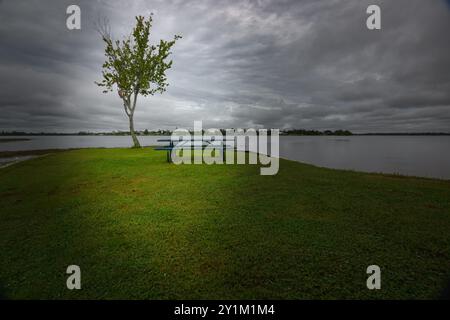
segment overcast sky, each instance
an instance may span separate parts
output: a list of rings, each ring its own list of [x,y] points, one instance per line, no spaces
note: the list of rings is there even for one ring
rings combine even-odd
[[[152,1],[0,0],[0,130],[51,131],[69,132],[84,130],[94,131],[127,130],[127,120],[118,93],[105,94],[93,83],[100,80],[104,46],[92,23],[102,17],[109,17],[114,38],[121,38],[130,32],[136,15],[154,14],[154,27],[150,38],[156,43],[161,38],[169,40],[176,34],[184,36],[173,48],[173,66],[168,75],[170,85],[166,93],[139,99],[135,117],[136,129],[173,129],[177,127],[193,127],[193,120],[203,120],[204,127],[246,127],[325,129],[347,129],[358,132],[450,131],[450,3],[443,0],[366,0],[217,1]],[[366,28],[366,9],[369,4],[378,4],[382,11],[382,30],[372,32]],[[77,3],[81,9],[81,30],[70,31],[66,27],[66,7]]]

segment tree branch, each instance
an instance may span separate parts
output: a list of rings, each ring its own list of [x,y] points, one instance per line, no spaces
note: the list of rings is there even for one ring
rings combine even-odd
[[[130,97],[126,97],[128,98],[124,98],[123,100],[124,104],[123,102],[124,109],[128,117],[130,117],[132,114],[130,106]]]

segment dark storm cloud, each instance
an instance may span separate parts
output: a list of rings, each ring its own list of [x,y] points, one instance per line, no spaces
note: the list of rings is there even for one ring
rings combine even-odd
[[[192,127],[194,120],[203,120],[205,126],[226,127],[262,127],[328,129],[347,129],[358,131],[450,131],[450,45],[447,34],[450,27],[450,10],[447,1],[434,0],[307,1],[18,1],[0,1],[0,113],[0,130],[51,131],[106,130],[126,129],[125,117],[119,98],[113,93],[105,95],[93,82],[99,80],[103,54],[103,45],[94,29],[94,22],[103,17],[109,17],[114,37],[121,37],[129,33],[135,15],[154,13],[153,41],[170,38],[176,33],[184,36],[173,49],[174,66],[168,73],[170,86],[166,94],[138,100],[136,128],[157,128]],[[382,31],[370,31],[365,27],[366,9],[369,4],[379,4],[382,10]],[[81,6],[82,31],[70,31],[65,28],[66,9],[71,3]]]

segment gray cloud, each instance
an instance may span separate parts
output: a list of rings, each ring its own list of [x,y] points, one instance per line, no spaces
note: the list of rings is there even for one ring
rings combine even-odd
[[[135,15],[155,13],[153,41],[179,34],[184,36],[173,49],[174,64],[168,75],[170,86],[166,94],[139,99],[136,120],[138,129],[192,127],[194,120],[203,120],[205,126],[224,127],[264,127],[326,129],[349,129],[357,132],[372,131],[450,131],[450,45],[447,34],[450,29],[450,6],[443,0],[422,1],[418,0],[327,1],[323,0],[290,1],[49,1],[0,1],[0,113],[0,129],[33,131],[126,130],[127,124],[120,100],[115,93],[104,95],[93,81],[99,80],[103,54],[103,45],[92,24],[101,16],[110,18],[114,37],[123,37],[132,27]],[[76,3],[82,9],[82,31],[70,31],[65,28],[66,6]],[[369,4],[379,4],[382,10],[382,31],[370,31],[365,27],[366,9]]]

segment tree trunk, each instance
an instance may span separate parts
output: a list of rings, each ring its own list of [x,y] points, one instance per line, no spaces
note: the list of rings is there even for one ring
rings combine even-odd
[[[133,148],[140,148],[141,146],[136,136],[134,129],[133,115],[132,113],[129,117],[129,120],[130,132],[133,142]]]

